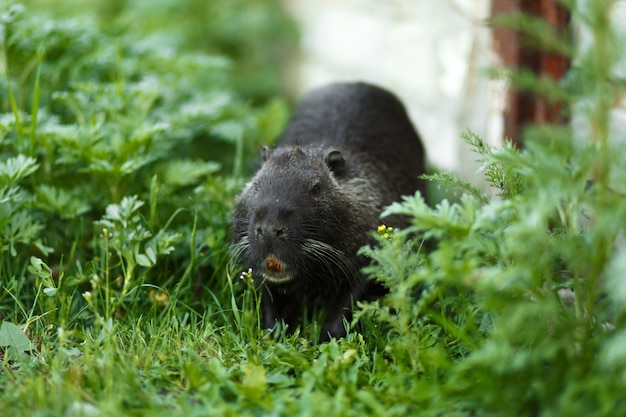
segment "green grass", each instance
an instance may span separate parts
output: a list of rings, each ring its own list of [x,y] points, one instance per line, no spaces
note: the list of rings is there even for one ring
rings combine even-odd
[[[587,133],[564,126],[528,127],[523,152],[510,146],[492,150],[470,131],[463,135],[483,164],[485,178],[499,195],[488,195],[448,174],[433,174],[430,179],[454,198],[429,206],[417,195],[387,209],[413,219],[405,231],[379,229],[377,247],[362,249],[372,260],[366,273],[391,288],[387,297],[358,306],[346,338],[314,345],[320,327],[313,321],[275,340],[259,324],[259,299],[242,266],[231,264],[228,249],[228,225],[234,199],[255,163],[260,145],[270,143],[284,126],[289,110],[283,101],[267,96],[269,82],[254,94],[246,77],[237,70],[241,53],[277,28],[274,19],[259,19],[248,32],[244,23],[228,49],[224,24],[208,29],[201,48],[189,25],[173,25],[168,7],[146,10],[144,3],[97,2],[98,9],[79,10],[68,0],[56,8],[40,1],[38,9],[73,10],[79,20],[65,20],[5,2],[0,9],[0,416],[226,415],[535,416],[616,416],[626,408],[626,262],[625,144],[609,119],[614,99],[625,91],[613,69],[621,54],[607,16],[613,2],[601,0],[584,10],[571,6],[574,18],[589,25],[594,47],[584,51],[558,44],[560,35],[551,32],[546,47],[572,55],[576,64],[566,82],[559,84],[512,72],[525,89],[544,91],[548,82],[552,98],[563,99],[568,113],[579,112],[591,127]],[[210,14],[220,2],[207,5],[189,0],[188,19],[239,19],[234,7]],[[543,27],[528,17],[514,16],[509,23],[521,29]],[[243,0],[242,23],[263,3]],[[165,37],[157,34],[159,18],[168,20]],[[142,15],[142,25],[130,27]]]

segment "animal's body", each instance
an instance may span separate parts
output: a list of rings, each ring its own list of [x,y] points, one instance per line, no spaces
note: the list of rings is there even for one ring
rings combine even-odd
[[[235,252],[243,266],[252,268],[254,280],[262,290],[262,304],[263,324],[269,328],[282,321],[291,326],[296,325],[305,311],[321,308],[326,312],[321,340],[345,335],[343,317],[349,318],[351,304],[382,292],[378,284],[366,278],[360,270],[368,261],[357,253],[359,248],[371,242],[371,234],[381,222],[379,216],[384,207],[417,190],[424,192],[424,183],[417,177],[424,173],[424,150],[419,137],[410,121],[402,104],[392,93],[372,85],[361,83],[336,83],[314,90],[302,98],[275,149],[264,148],[262,166],[245,187],[237,201],[233,222]],[[384,219],[387,226],[402,226],[401,219]]]

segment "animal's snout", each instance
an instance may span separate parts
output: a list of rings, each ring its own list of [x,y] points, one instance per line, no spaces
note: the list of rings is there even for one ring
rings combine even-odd
[[[286,226],[293,217],[294,210],[288,207],[282,206],[275,204],[268,204],[258,208],[255,214],[256,222],[254,232],[258,239],[266,239],[275,238],[284,239],[288,237],[289,228]]]
[[[288,235],[288,229],[283,225],[275,223],[270,223],[264,222],[259,224],[257,223],[255,233],[258,239],[275,238],[285,239]]]

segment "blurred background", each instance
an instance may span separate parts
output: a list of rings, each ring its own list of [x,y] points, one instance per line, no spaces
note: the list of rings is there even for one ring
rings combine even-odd
[[[425,141],[429,162],[434,168],[454,171],[469,180],[478,180],[474,158],[460,139],[460,133],[469,128],[489,143],[499,144],[503,134],[502,120],[503,100],[505,88],[501,81],[490,80],[486,73],[488,68],[497,64],[497,56],[493,53],[491,29],[485,24],[491,10],[491,0],[456,0],[434,1],[397,0],[391,1],[311,1],[299,0],[286,3],[291,16],[297,21],[301,32],[300,53],[295,61],[290,79],[293,89],[298,93],[333,80],[361,79],[382,85],[398,94],[407,106],[412,119]]]
[[[282,97],[292,104],[306,91],[329,82],[343,80],[362,80],[378,84],[395,92],[406,104],[412,119],[426,144],[428,161],[433,169],[450,170],[479,186],[481,177],[474,157],[459,136],[468,128],[492,145],[500,145],[506,136],[517,142],[520,125],[527,121],[540,122],[552,120],[560,108],[546,109],[544,103],[525,103],[529,108],[518,109],[519,100],[509,92],[505,81],[488,76],[488,70],[503,65],[517,65],[522,61],[536,72],[560,79],[568,69],[569,63],[553,56],[535,55],[525,52],[514,32],[490,27],[487,21],[491,16],[520,10],[544,17],[558,28],[566,28],[569,19],[556,0],[392,0],[388,1],[356,0],[210,0],[25,0],[26,6],[61,18],[68,17],[91,20],[102,29],[110,32],[139,34],[175,53],[199,51],[222,56],[229,60],[235,88],[242,98],[252,103],[261,104],[275,97]]]

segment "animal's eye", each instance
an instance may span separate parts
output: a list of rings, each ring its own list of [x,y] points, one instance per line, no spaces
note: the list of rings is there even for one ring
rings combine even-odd
[[[321,187],[319,183],[317,182],[311,186],[310,191],[311,195],[315,196],[319,195],[321,191]]]

